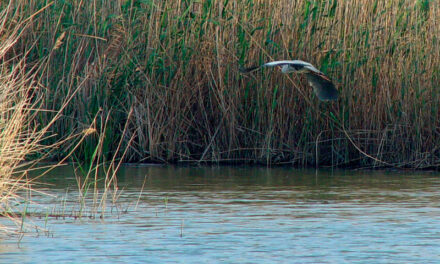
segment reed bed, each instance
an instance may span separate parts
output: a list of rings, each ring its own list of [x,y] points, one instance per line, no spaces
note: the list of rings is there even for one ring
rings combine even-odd
[[[33,46],[25,47],[20,46],[20,38],[24,36],[35,18],[51,4],[42,7],[26,17],[16,10],[26,5],[23,1],[16,4],[12,1],[3,5],[0,14],[0,217],[10,219],[11,223],[15,224],[15,228],[8,225],[0,225],[0,231],[16,231],[25,227],[26,211],[27,206],[32,203],[31,194],[40,190],[34,188],[36,177],[29,178],[27,174],[36,169],[44,169],[42,173],[58,165],[51,165],[43,166],[38,163],[51,156],[51,152],[65,144],[73,144],[82,140],[88,133],[70,134],[62,135],[62,140],[47,144],[43,144],[43,140],[47,142],[52,135],[51,127],[61,115],[63,110],[79,89],[72,90],[70,96],[64,97],[58,110],[54,111],[45,109],[40,90],[45,88],[38,78],[41,65],[34,62],[28,62],[28,55]],[[51,119],[45,119],[43,123],[39,117],[42,112],[51,112]]]
[[[97,145],[101,144],[103,155],[110,159],[118,147],[127,148],[124,162],[193,162],[283,164],[306,166],[370,167],[385,166],[420,168],[438,168],[440,164],[439,104],[440,64],[440,6],[437,1],[421,0],[351,0],[304,1],[300,0],[209,0],[87,1],[56,1],[33,20],[30,30],[25,31],[14,52],[19,53],[29,49],[29,63],[45,60],[38,69],[40,83],[46,88],[39,91],[48,109],[58,109],[66,96],[81,87],[53,129],[61,136],[83,129],[97,116],[110,117],[106,122],[103,142],[96,136],[87,138],[75,152],[79,159],[90,160]],[[340,99],[333,103],[319,103],[302,77],[284,75],[269,69],[247,76],[239,75],[238,66],[262,63],[274,59],[300,59],[311,62],[332,78],[340,92]],[[15,9],[24,17],[44,7],[48,2],[34,0]],[[49,112],[38,114],[42,125],[54,116]],[[59,159],[71,150],[68,145],[58,152]]]
[[[43,151],[44,147],[41,143],[48,134],[48,129],[53,121],[45,125],[35,123],[35,110],[39,107],[41,102],[35,94],[35,90],[38,86],[35,81],[35,75],[26,68],[26,62],[24,57],[8,58],[10,50],[15,46],[23,29],[25,29],[31,16],[24,19],[12,13],[8,6],[0,12],[0,110],[0,216],[11,218],[16,225],[21,225],[21,221],[15,221],[14,208],[22,204],[26,199],[18,194],[32,188],[32,182],[26,177],[29,171],[38,160],[26,161],[29,156],[37,152]],[[8,227],[0,225],[0,231],[9,231]]]

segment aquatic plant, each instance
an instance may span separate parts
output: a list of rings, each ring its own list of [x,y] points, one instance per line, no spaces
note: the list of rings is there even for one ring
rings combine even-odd
[[[47,88],[39,91],[48,109],[58,109],[65,97],[78,87],[82,87],[67,108],[64,116],[56,122],[54,130],[60,136],[83,130],[97,114],[107,117],[104,142],[95,137],[88,137],[74,153],[82,160],[90,160],[97,145],[101,143],[103,155],[110,160],[121,140],[124,148],[134,139],[123,161],[184,162],[244,162],[268,164],[290,164],[302,166],[390,166],[419,168],[438,167],[440,163],[439,102],[438,86],[440,82],[439,5],[432,1],[391,0],[319,1],[288,0],[276,1],[251,0],[245,1],[226,0],[130,1],[73,1],[55,2],[32,22],[32,30],[23,33],[19,47],[37,46],[29,52],[29,63],[48,58],[38,71],[41,82]],[[287,77],[280,74],[255,74],[250,77],[239,74],[239,65],[255,64],[278,59],[301,59],[310,62],[334,80],[341,97],[336,103],[318,104],[311,94],[305,80],[295,76]],[[42,1],[32,1],[16,10],[22,15],[31,14],[46,4]],[[53,112],[39,113],[39,120],[43,125],[54,116]],[[59,150],[58,157],[62,157],[71,150],[68,146]],[[132,119],[127,119],[131,108],[133,112]],[[126,123],[128,129],[122,133]]]
[[[7,217],[14,218],[14,214],[12,210],[17,204],[22,204],[25,199],[17,194],[21,191],[31,189],[31,183],[27,176],[28,171],[32,168],[33,162],[26,162],[26,157],[31,154],[40,151],[44,148],[40,143],[48,134],[48,129],[53,121],[46,124],[38,124],[35,119],[35,111],[40,105],[40,101],[37,96],[35,90],[38,86],[35,82],[34,75],[32,69],[28,69],[24,57],[11,59],[10,53],[20,36],[21,32],[25,28],[32,16],[25,19],[21,19],[12,13],[10,8],[5,8],[0,14],[0,126],[0,214]],[[1,231],[7,230],[6,227],[0,226]]]
[[[32,22],[44,9],[48,8],[51,4],[42,7],[31,15],[24,17],[16,11],[12,1],[0,11],[0,144],[0,217],[10,218],[20,230],[24,229],[28,205],[33,202],[30,198],[32,192],[40,192],[34,188],[35,180],[39,177],[28,178],[29,172],[36,169],[41,169],[41,175],[59,164],[43,166],[38,163],[51,156],[51,152],[67,142],[71,144],[86,133],[64,135],[62,140],[49,144],[43,144],[52,134],[51,127],[60,116],[65,108],[78,90],[71,91],[71,95],[64,98],[58,110],[49,110],[45,109],[39,90],[44,88],[38,78],[40,64],[29,63],[27,59],[29,50],[17,48],[20,39],[30,26]],[[41,122],[38,118],[39,112],[52,111],[52,117]],[[10,227],[0,226],[0,231],[7,231]],[[27,6],[23,1],[19,7]],[[59,162],[64,161],[67,156]]]
[[[123,140],[121,139],[111,160],[107,162],[103,161],[104,154],[102,153],[103,149],[103,145],[106,139],[105,130],[110,118],[108,115],[105,121],[101,122],[102,126],[94,131],[98,136],[98,143],[88,164],[80,161],[74,164],[76,177],[78,186],[78,203],[80,207],[78,211],[74,212],[76,217],[81,218],[86,213],[88,218],[96,218],[97,216],[103,219],[108,208],[107,204],[110,200],[112,207],[116,205],[118,198],[121,193],[117,183],[117,173],[123,161],[123,158],[127,152],[131,142],[123,150],[122,145]],[[96,125],[98,119],[95,118],[92,124]],[[128,121],[123,131],[126,132]],[[127,119],[130,120],[131,111]],[[75,145],[80,146],[82,141]],[[121,158],[117,159],[120,153]]]

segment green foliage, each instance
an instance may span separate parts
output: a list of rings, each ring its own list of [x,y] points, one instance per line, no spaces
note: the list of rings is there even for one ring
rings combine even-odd
[[[99,116],[95,126],[103,127],[104,117],[111,116],[100,133],[106,134],[101,153],[110,157],[115,151],[116,142],[122,139],[127,144],[132,135],[135,139],[125,161],[150,161],[169,162],[190,161],[278,163],[283,164],[314,165],[318,159],[321,165],[345,166],[378,164],[371,156],[376,156],[390,164],[406,166],[427,166],[435,164],[439,142],[439,120],[434,118],[439,112],[438,93],[440,53],[435,18],[440,15],[430,0],[379,0],[359,2],[330,0],[276,1],[269,5],[263,1],[194,0],[164,1],[149,0],[117,1],[76,1],[56,1],[56,2],[36,18],[31,29],[23,37],[22,52],[30,52],[30,61],[46,61],[39,69],[41,82],[47,89],[42,91],[47,109],[56,109],[75,88],[81,89],[55,126],[56,133],[62,137],[80,131]],[[341,94],[340,101],[328,104],[318,103],[304,79],[296,75],[286,76],[268,68],[246,77],[238,73],[239,65],[262,63],[269,60],[290,58],[309,61],[334,79]],[[75,154],[81,160],[91,160],[100,136],[87,138]],[[41,1],[32,2],[26,9],[19,10],[25,16],[43,7]],[[49,111],[38,117],[43,124],[52,117]],[[62,33],[66,35],[58,49],[53,48]],[[130,126],[126,135],[121,132],[127,121]],[[60,150],[60,155],[71,150],[67,147]],[[128,112],[133,109],[133,116],[128,119]]]

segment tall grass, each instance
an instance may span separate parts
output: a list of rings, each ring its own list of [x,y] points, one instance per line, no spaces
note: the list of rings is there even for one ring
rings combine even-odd
[[[190,162],[238,162],[330,166],[394,166],[419,168],[438,167],[440,163],[439,105],[440,59],[440,5],[434,0],[355,0],[351,1],[255,0],[240,1],[232,0],[187,0],[109,1],[87,1],[74,0],[55,2],[32,22],[32,30],[26,31],[16,51],[20,53],[32,44],[37,47],[29,52],[29,62],[48,58],[38,72],[46,89],[40,91],[49,109],[58,109],[64,100],[77,86],[81,88],[62,118],[56,124],[55,131],[62,136],[82,129],[98,115],[112,117],[106,122],[104,143],[97,137],[89,137],[76,153],[82,159],[90,159],[97,144],[102,144],[102,151],[110,157],[121,139],[125,148],[132,137],[133,143],[126,154],[125,161]],[[342,96],[336,103],[319,103],[302,77],[283,75],[269,69],[248,77],[238,73],[238,65],[263,63],[268,60],[289,58],[309,61],[333,78]],[[15,9],[22,17],[32,13],[48,3],[34,0]],[[49,112],[39,116],[42,125],[53,117]],[[70,149],[64,148],[58,154],[62,156]],[[133,117],[128,119],[129,109],[133,109]],[[122,131],[128,121],[126,133]]]
[[[16,45],[20,35],[29,23],[33,16],[22,18],[13,13],[9,5],[0,12],[0,135],[0,216],[14,218],[13,208],[24,202],[25,198],[19,196],[20,192],[31,189],[32,182],[26,177],[28,172],[38,160],[26,162],[26,158],[33,153],[44,151],[44,147],[41,143],[48,135],[48,130],[53,120],[45,124],[38,124],[35,120],[35,112],[41,105],[41,101],[36,94],[35,90],[38,86],[35,80],[35,74],[27,67],[25,56],[10,57],[11,51]],[[0,226],[1,231],[7,230],[5,226]],[[22,225],[18,220],[17,224]]]
[[[43,166],[38,163],[50,156],[52,152],[64,144],[71,144],[75,150],[75,143],[81,143],[90,133],[91,127],[77,134],[64,134],[61,141],[56,140],[51,144],[42,144],[53,136],[51,129],[56,120],[61,116],[62,112],[79,90],[79,88],[72,89],[69,95],[64,96],[58,109],[54,110],[45,109],[42,95],[40,91],[46,88],[39,78],[39,74],[47,65],[48,56],[42,59],[43,63],[29,60],[30,51],[35,48],[35,43],[27,47],[21,46],[20,39],[26,35],[32,24],[32,20],[37,18],[42,11],[48,8],[51,4],[45,5],[26,16],[18,11],[27,6],[25,2],[16,3],[12,1],[3,6],[0,16],[0,217],[7,217],[20,228],[24,229],[28,206],[32,201],[30,196],[32,192],[39,192],[34,186],[36,178],[28,178],[29,172],[36,169],[44,169],[44,173],[58,165]],[[41,113],[51,112],[51,117],[44,120],[39,118]],[[7,231],[9,226],[0,226],[0,231]],[[58,44],[52,47],[52,52],[56,50],[61,40],[58,40]]]

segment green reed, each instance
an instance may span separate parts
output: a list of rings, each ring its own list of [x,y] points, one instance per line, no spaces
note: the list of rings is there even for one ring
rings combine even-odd
[[[438,19],[440,8],[434,1],[385,0],[325,1],[212,0],[148,1],[84,1],[57,1],[34,20],[31,29],[24,31],[21,46],[15,53],[29,52],[31,62],[45,60],[38,69],[41,83],[47,88],[42,91],[47,109],[57,109],[75,88],[82,87],[53,129],[60,137],[81,131],[99,115],[98,127],[108,115],[102,152],[109,160],[120,140],[126,145],[133,139],[124,161],[183,162],[247,162],[251,163],[338,166],[399,166],[422,168],[438,166],[439,124],[439,98],[437,90],[440,79],[440,53]],[[336,103],[318,103],[303,77],[283,75],[272,69],[266,69],[248,76],[239,75],[239,65],[258,64],[268,60],[289,58],[309,61],[333,78],[342,96]],[[88,138],[75,153],[81,159],[90,159],[99,140],[97,136]],[[16,7],[24,17],[45,5],[46,1],[31,1],[30,5]],[[53,114],[41,112],[39,121],[44,124]],[[60,158],[71,150],[67,145],[58,152]],[[128,122],[128,130],[123,134],[123,126]],[[128,118],[129,109],[133,109],[132,118]]]

